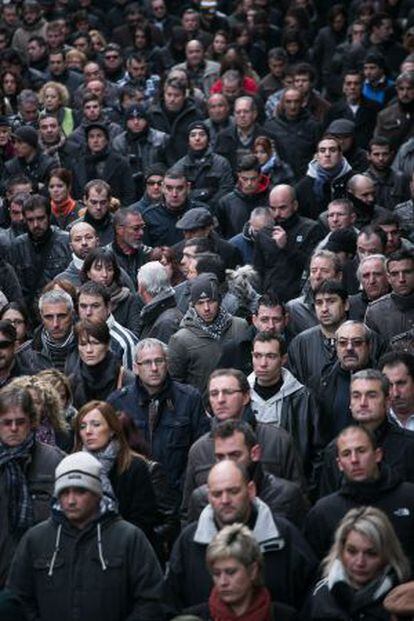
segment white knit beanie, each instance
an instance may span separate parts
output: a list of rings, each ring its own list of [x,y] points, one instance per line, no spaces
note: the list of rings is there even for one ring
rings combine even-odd
[[[77,452],[66,457],[60,462],[55,471],[55,483],[54,494],[57,498],[63,490],[69,487],[75,487],[87,489],[99,496],[103,495],[102,485],[100,476],[102,467],[99,461],[87,452]]]

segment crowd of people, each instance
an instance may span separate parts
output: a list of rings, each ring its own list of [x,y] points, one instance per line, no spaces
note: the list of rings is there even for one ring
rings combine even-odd
[[[3,0],[0,4],[0,619],[7,621],[387,621],[414,616],[414,416],[414,0],[186,0]]]

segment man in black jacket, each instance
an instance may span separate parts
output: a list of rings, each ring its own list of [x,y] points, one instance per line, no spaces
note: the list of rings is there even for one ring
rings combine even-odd
[[[69,231],[76,224],[83,222],[89,224],[95,231],[99,239],[99,245],[105,245],[111,243],[114,238],[113,217],[110,211],[111,195],[111,185],[100,179],[95,179],[88,182],[83,189],[83,200],[86,207],[86,210],[83,216],[69,225]]]
[[[212,431],[215,458],[217,462],[230,459],[243,466],[247,469],[250,479],[255,483],[257,496],[266,503],[274,514],[279,514],[286,518],[299,527],[302,525],[307,509],[307,504],[297,484],[269,473],[264,470],[261,463],[261,447],[251,426],[246,422],[230,419],[217,424]],[[208,486],[204,484],[195,490],[191,496],[186,523],[191,523],[199,518],[201,512],[208,503]]]
[[[205,602],[208,598],[212,584],[212,579],[206,566],[205,556],[207,547],[216,533],[225,526],[238,522],[244,523],[249,526],[255,539],[260,543],[264,553],[264,582],[270,591],[272,599],[291,605],[300,607],[313,580],[315,568],[315,560],[313,554],[300,532],[287,520],[277,515],[273,515],[267,505],[257,498],[254,483],[250,481],[245,469],[231,460],[226,459],[212,467],[208,477],[209,503],[202,512],[197,522],[193,522],[184,529],[175,544],[171,555],[169,569],[165,583],[166,602],[169,612],[182,612],[192,606]]]
[[[305,526],[305,536],[320,560],[325,557],[333,543],[336,528],[341,520],[350,509],[363,505],[370,505],[382,510],[390,520],[406,554],[412,562],[414,558],[414,483],[403,482],[402,476],[383,462],[383,450],[377,447],[375,436],[365,427],[349,426],[342,431],[336,439],[337,465],[344,477],[341,487],[338,491],[320,499],[307,515]]]
[[[56,160],[40,151],[39,144],[38,133],[33,127],[27,126],[17,128],[14,134],[15,157],[5,163],[3,173],[2,184],[3,186],[10,176],[23,175],[29,178],[32,183],[36,185],[38,191],[48,182],[51,170],[56,166]]]
[[[70,261],[71,257],[69,246],[69,235],[50,224],[51,209],[48,201],[42,196],[35,194],[28,198],[23,207],[23,212],[28,232],[18,237],[12,242],[9,253],[9,261],[15,269],[22,288],[23,295],[29,307],[46,284],[66,268]]]
[[[350,405],[352,417],[356,424],[368,429],[375,436],[377,444],[383,451],[384,462],[390,466],[394,471],[400,473],[406,481],[414,482],[414,433],[403,429],[390,421],[387,417],[387,412],[389,404],[389,381],[379,370],[366,369],[357,372],[351,377],[350,398]],[[325,450],[324,460],[320,485],[320,497],[338,490],[342,481],[342,476],[336,465],[336,445],[332,441]]]
[[[396,205],[410,198],[409,177],[401,171],[396,171],[391,168],[395,153],[391,147],[391,143],[389,139],[378,135],[369,142],[368,154],[369,166],[364,173],[373,180],[375,184],[376,196],[376,202],[392,211]]]
[[[100,123],[91,123],[85,129],[87,145],[85,150],[77,158],[72,160],[73,184],[73,196],[78,199],[82,197],[85,184],[89,181],[97,179],[104,179],[111,187],[113,196],[119,200],[122,206],[126,206],[134,202],[136,195],[131,167],[126,159],[113,151],[110,145],[110,137],[107,125]]]
[[[132,207],[120,209],[115,213],[113,220],[113,226],[115,234],[115,240],[108,246],[115,255],[121,268],[123,268],[130,278],[134,289],[136,289],[136,280],[138,271],[143,264],[150,258],[151,248],[142,244],[142,239],[144,235],[145,224],[140,213]]]
[[[297,211],[299,206],[294,188],[288,185],[279,185],[272,189],[269,198],[269,208],[273,216],[275,225],[272,230],[263,230],[258,233],[254,254],[254,266],[261,278],[263,291],[271,289],[275,291],[282,301],[287,301],[299,295],[301,286],[300,280],[305,266],[314,248],[323,235],[322,230],[316,222],[298,215]]]
[[[127,618],[145,621],[158,621],[162,618],[161,601],[161,588],[162,574],[154,552],[142,531],[135,526],[121,519],[112,498],[104,494],[101,479],[102,464],[88,452],[78,452],[64,458],[56,469],[54,495],[56,500],[52,517],[27,533],[18,549],[9,575],[8,586],[23,602],[26,612],[30,617],[52,621],[68,621],[78,616],[83,619],[99,619],[103,621],[119,621]],[[54,586],[48,589],[52,581]]]

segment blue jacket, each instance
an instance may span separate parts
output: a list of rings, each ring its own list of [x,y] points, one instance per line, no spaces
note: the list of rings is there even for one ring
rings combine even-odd
[[[121,410],[128,414],[135,422],[151,449],[152,457],[163,465],[168,477],[170,485],[176,489],[182,487],[189,449],[196,440],[210,429],[209,420],[204,410],[200,393],[191,386],[182,384],[172,380],[168,377],[162,391],[153,397],[153,401],[158,403],[158,417],[152,437],[149,426],[148,413],[151,397],[138,379],[133,384],[111,394],[108,400],[117,410]]]

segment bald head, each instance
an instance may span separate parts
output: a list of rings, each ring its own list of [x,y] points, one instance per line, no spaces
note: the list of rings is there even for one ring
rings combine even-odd
[[[269,208],[276,224],[282,224],[296,212],[298,208],[298,203],[296,199],[296,193],[293,187],[286,184],[280,184],[273,188],[269,196]]]
[[[83,261],[92,249],[97,248],[99,244],[99,240],[95,230],[90,224],[84,222],[80,222],[73,225],[70,230],[70,247],[75,256]]]
[[[255,485],[249,478],[245,469],[240,465],[231,460],[226,459],[213,466],[209,474],[208,481],[208,494],[209,502],[213,510],[215,519],[220,527],[237,522],[246,523],[251,513],[252,502],[256,494]]]
[[[356,174],[348,181],[347,188],[348,192],[353,196],[364,203],[368,205],[373,205],[375,202],[375,185],[373,181],[368,177],[362,174]]]

